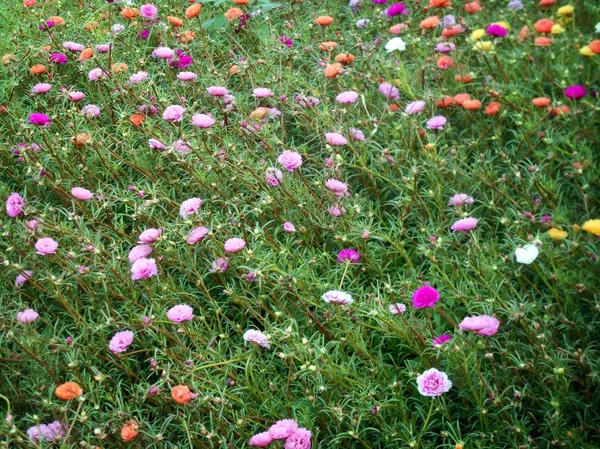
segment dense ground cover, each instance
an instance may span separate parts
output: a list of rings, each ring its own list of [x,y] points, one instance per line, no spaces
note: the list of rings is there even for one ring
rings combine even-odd
[[[199,448],[283,447],[287,449],[330,448],[595,448],[600,446],[599,268],[600,222],[599,130],[600,6],[595,1],[408,0],[403,4],[366,0],[274,3],[242,0],[133,2],[24,0],[1,4],[0,81],[0,196],[6,204],[0,220],[0,438],[2,447]]]

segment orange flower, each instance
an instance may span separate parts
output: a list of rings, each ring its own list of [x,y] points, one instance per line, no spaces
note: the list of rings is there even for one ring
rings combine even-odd
[[[83,62],[89,59],[93,56],[93,49],[91,48],[85,48],[81,53],[79,59],[80,62]]]
[[[444,55],[439,58],[436,64],[438,68],[442,69],[446,69],[450,68],[453,64],[454,62],[452,58]]]
[[[71,143],[77,146],[81,146],[87,143],[91,142],[91,137],[89,134],[85,133],[81,133],[76,136],[71,138]]]
[[[233,0],[233,2],[239,5],[247,5],[249,2],[249,0]]]
[[[442,8],[451,6],[451,2],[448,0],[429,0],[429,6],[433,8]]]
[[[472,100],[468,99],[470,100],[465,100],[462,104],[463,108],[470,111],[475,111],[481,109],[482,105],[482,103],[478,100]]]
[[[339,63],[333,63],[335,64],[331,64],[326,67],[324,72],[326,78],[335,78],[340,72],[343,66]]]
[[[84,25],[84,29],[88,31],[93,31],[97,29],[99,25],[100,24],[96,21],[93,21],[89,22]]]
[[[2,64],[5,65],[6,65],[15,60],[15,55],[13,54],[5,54],[2,58]]]
[[[456,104],[462,106],[465,101],[470,100],[470,95],[465,93],[461,93],[463,94],[457,94],[453,99]]]
[[[179,385],[172,388],[171,393],[172,398],[179,404],[184,404],[188,402],[192,399],[192,395],[188,387],[183,385]]]
[[[540,97],[532,99],[532,103],[535,107],[542,108],[546,107],[550,105],[551,101],[549,98],[543,97]]]
[[[139,12],[137,8],[133,8],[127,7],[121,11],[121,15],[125,18],[128,19],[132,19],[136,18],[139,14]]]
[[[389,108],[391,112],[396,112],[399,108],[399,106],[395,104],[391,104],[390,103]]]
[[[57,387],[55,390],[55,394],[59,399],[67,401],[78,397],[83,394],[82,388],[78,384],[74,382],[65,382]]]
[[[455,25],[444,29],[442,32],[443,37],[448,38],[450,38],[462,33],[463,30],[461,26],[457,25]]]
[[[65,20],[60,16],[50,16],[48,20],[52,21],[56,24],[54,25],[61,25],[65,24]]]
[[[333,51],[333,50],[337,49],[337,43],[333,41],[327,41],[322,43],[321,43],[318,48],[323,51]]]
[[[440,20],[438,16],[431,16],[421,21],[419,26],[424,29],[429,29],[437,27],[440,23]]]
[[[256,119],[262,119],[266,116],[270,109],[271,108],[263,107],[259,107],[250,113],[250,117]]]
[[[327,26],[333,23],[334,20],[333,17],[329,16],[320,16],[315,19],[315,23],[321,26]]]
[[[551,45],[553,41],[552,38],[542,36],[535,38],[535,45],[538,46],[543,47]]]
[[[38,64],[36,64],[30,68],[30,73],[34,75],[37,75],[42,74],[47,72],[47,70],[44,65]]]
[[[239,67],[237,65],[233,65],[229,68],[228,73],[230,75],[232,75],[238,72]]]
[[[454,104],[454,99],[450,96],[445,96],[445,97],[438,100],[437,99],[436,105],[441,108],[446,108]]]
[[[592,52],[596,54],[600,54],[600,40],[595,40],[589,43],[589,47]]]
[[[456,81],[461,83],[468,84],[472,82],[472,78],[470,76],[466,75],[456,75],[455,78]]]
[[[50,45],[46,45],[46,46],[41,47],[41,51],[48,52],[50,51],[52,47]]]
[[[196,38],[196,34],[194,32],[187,30],[180,34],[179,37],[180,42],[185,43],[191,41]]]
[[[469,14],[474,14],[478,13],[482,9],[480,5],[477,1],[474,1],[469,3],[465,4],[464,10]]]
[[[233,7],[235,8],[231,8],[225,12],[225,16],[228,21],[232,21],[239,18],[244,15],[244,12],[239,8]]]
[[[554,108],[550,106],[546,109],[554,116],[558,116],[563,114],[567,114],[571,112],[569,107],[565,105],[561,105],[563,106],[554,107]]]
[[[137,127],[138,127],[142,124],[145,119],[144,115],[140,113],[135,113],[129,117],[129,120],[131,124]]]
[[[522,41],[526,38],[529,32],[529,30],[527,26],[523,26],[520,31],[518,35],[519,40]]]
[[[499,113],[501,108],[501,106],[499,102],[491,102],[485,109],[485,114],[490,115],[495,115]]]
[[[199,15],[201,11],[201,7],[202,7],[200,3],[196,3],[187,8],[185,15],[187,19],[193,18]]]
[[[24,7],[28,8],[36,5],[36,0],[23,0],[23,3]]]
[[[168,20],[171,25],[176,28],[179,27],[183,26],[183,22],[180,18],[173,16],[168,16]]]
[[[534,23],[534,27],[537,32],[546,34],[551,32],[551,30],[555,23],[553,20],[549,19],[541,19]]]
[[[121,437],[124,442],[127,442],[133,439],[139,435],[139,431],[138,430],[139,426],[137,422],[133,419],[126,423],[121,430]]]
[[[111,68],[114,74],[115,73],[116,74],[127,71],[128,70],[128,66],[127,64],[118,62],[119,63],[116,63],[112,64]]]
[[[544,7],[553,5],[555,2],[555,0],[540,0],[539,5],[540,6]]]
[[[355,58],[355,56],[350,53],[341,53],[336,56],[335,59],[338,62],[345,65],[354,62]]]

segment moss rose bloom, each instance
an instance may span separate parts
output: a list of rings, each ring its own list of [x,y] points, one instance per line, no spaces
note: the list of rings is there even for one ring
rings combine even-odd
[[[428,307],[433,308],[436,302],[439,300],[440,296],[439,292],[434,288],[427,285],[421,287],[414,292],[412,296],[412,304],[414,308],[420,309]]]
[[[440,371],[435,368],[431,368],[416,378],[419,393],[424,396],[437,397],[450,390],[452,383],[444,372]]]

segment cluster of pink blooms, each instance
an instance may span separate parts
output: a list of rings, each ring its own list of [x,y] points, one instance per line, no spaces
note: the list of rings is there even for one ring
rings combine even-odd
[[[276,440],[285,440],[284,445],[285,449],[311,449],[311,439],[312,435],[310,431],[305,428],[299,427],[298,423],[292,419],[285,419],[278,421],[270,427],[268,431],[256,434],[249,441],[249,446],[260,447],[266,447]]]

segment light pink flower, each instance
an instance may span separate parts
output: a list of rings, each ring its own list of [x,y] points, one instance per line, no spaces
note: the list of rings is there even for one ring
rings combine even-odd
[[[349,131],[350,136],[355,140],[358,141],[363,141],[365,140],[365,136],[362,130],[354,128],[351,128]]]
[[[31,309],[26,309],[26,310],[18,312],[16,316],[17,320],[22,323],[24,324],[36,321],[38,319],[39,315],[35,310]]]
[[[255,88],[253,92],[255,97],[259,98],[272,97],[274,96],[273,92],[268,88]]]
[[[86,201],[92,198],[94,194],[90,191],[84,188],[80,187],[74,187],[71,189],[71,193],[73,196],[75,198],[82,201]]]
[[[104,78],[108,78],[108,74],[101,69],[100,68],[96,68],[89,71],[88,76],[89,80],[94,81],[98,81]]]
[[[471,217],[461,219],[457,221],[451,226],[451,230],[455,232],[467,232],[472,230],[476,227],[478,223],[478,219]]]
[[[351,304],[354,300],[351,295],[342,291],[332,290],[323,294],[322,297],[323,300],[328,303],[340,304],[344,305]]]
[[[150,4],[145,4],[141,6],[139,11],[141,16],[149,20],[154,20],[158,14],[158,10],[154,5]]]
[[[33,92],[39,94],[44,94],[51,90],[52,86],[51,84],[47,83],[37,83],[33,88]]]
[[[211,96],[222,97],[228,94],[228,90],[224,87],[218,86],[211,86],[206,89],[206,90]]]
[[[447,122],[447,119],[443,116],[435,116],[433,117],[427,121],[426,125],[428,129],[435,130],[441,130]]]
[[[44,255],[54,254],[58,247],[58,243],[52,239],[45,237],[47,238],[42,238],[38,240],[35,244],[37,254]]]
[[[255,344],[263,348],[270,348],[270,343],[267,336],[263,332],[253,329],[245,331],[243,337],[247,342]]]
[[[133,280],[137,280],[145,278],[149,278],[158,274],[158,270],[156,264],[155,258],[142,258],[137,260],[132,264],[131,271]]]
[[[132,331],[127,330],[125,331],[121,331],[116,333],[112,338],[109,343],[109,349],[114,353],[118,353],[126,351],[133,341],[134,335]]]
[[[343,197],[349,195],[348,190],[348,185],[336,179],[329,179],[325,182],[325,186],[330,190],[335,193],[336,197]]]
[[[131,75],[129,79],[129,83],[132,84],[138,84],[144,81],[148,78],[148,73],[144,71],[140,71]]]
[[[284,150],[282,154],[278,158],[278,162],[285,167],[288,171],[293,172],[302,165],[302,158],[300,154],[296,152],[288,150]]]
[[[81,44],[74,42],[69,41],[65,41],[64,43],[63,41],[63,48],[75,52],[80,52],[84,50],[85,46]]]
[[[404,112],[410,115],[419,113],[424,111],[425,107],[425,102],[423,101],[417,101],[407,104],[407,105]]]
[[[345,104],[351,104],[356,102],[359,96],[357,92],[353,91],[345,91],[336,96],[336,100],[340,103]]]
[[[163,119],[169,121],[178,122],[182,120],[186,109],[181,106],[177,105],[172,105],[167,107],[163,113]]]
[[[395,303],[397,304],[390,305],[389,308],[390,313],[394,315],[403,314],[406,310],[406,305],[401,303]]]
[[[462,322],[458,325],[461,330],[473,331],[480,335],[489,336],[496,334],[500,323],[498,319],[492,316],[484,315],[474,316],[464,318]]]
[[[175,323],[179,323],[193,319],[193,308],[188,305],[184,304],[180,304],[175,306],[168,310],[167,315],[169,320]]]
[[[295,420],[291,419],[286,419],[282,420],[278,420],[275,424],[271,426],[268,432],[273,439],[285,439],[287,438],[298,429],[298,424]]]
[[[189,215],[196,213],[202,204],[202,199],[198,198],[191,198],[186,200],[181,204],[180,209],[180,215],[183,219],[187,219]]]
[[[33,272],[29,270],[25,270],[16,277],[15,282],[17,286],[20,286],[27,282],[32,276]]]
[[[179,72],[176,77],[182,81],[191,81],[197,78],[197,74],[196,74],[192,72],[185,71],[183,72]]]
[[[196,243],[200,241],[209,233],[209,229],[203,226],[199,227],[198,227],[191,231],[191,232],[187,239],[187,243],[191,245]]]
[[[8,196],[6,203],[6,211],[9,217],[13,218],[17,216],[22,212],[25,200],[17,193],[13,193]]]
[[[335,146],[342,146],[348,144],[347,140],[342,134],[333,132],[335,133],[326,133],[326,139],[329,144]]]
[[[332,216],[337,217],[345,214],[346,212],[345,208],[334,205],[329,208],[328,211]]]
[[[153,243],[161,236],[162,230],[160,229],[153,228],[149,228],[141,233],[139,237],[139,242],[142,243]]]
[[[215,120],[211,115],[205,114],[195,114],[192,118],[192,124],[195,126],[202,128],[208,128],[214,125],[215,121]]]
[[[419,393],[425,396],[434,397],[442,395],[444,393],[449,391],[452,386],[452,383],[444,372],[439,371],[435,368],[431,368],[420,375],[416,378]]]
[[[72,91],[67,94],[67,98],[69,101],[76,102],[83,100],[85,98],[85,94],[82,92],[76,91]]]
[[[168,47],[158,47],[152,52],[152,56],[164,59],[168,59],[173,57],[175,53],[174,50]]]
[[[153,249],[151,245],[137,245],[130,250],[128,257],[129,261],[132,263],[148,256],[152,253]]]
[[[225,241],[224,246],[225,251],[229,253],[235,253],[241,250],[245,247],[246,243],[243,239],[239,238],[232,238]]]
[[[284,449],[311,449],[311,432],[304,428],[299,428],[289,436],[286,440],[284,445]]]
[[[26,225],[28,228],[28,229],[32,230],[32,231],[36,229],[38,225],[38,220],[34,219],[32,219],[26,223]]]
[[[448,204],[450,206],[460,206],[465,205],[463,204],[469,205],[473,204],[474,200],[474,199],[466,194],[462,193],[460,193],[451,197],[451,198]]]
[[[272,443],[273,439],[270,435],[269,432],[262,432],[257,434],[256,434],[252,437],[251,438],[248,444],[251,446],[260,447],[266,447]]]
[[[166,150],[167,148],[167,146],[157,139],[151,138],[148,142],[149,146],[151,149]]]
[[[290,222],[285,222],[283,225],[283,230],[287,233],[292,233],[296,231],[295,226]]]
[[[387,98],[392,100],[396,100],[400,97],[398,88],[397,88],[391,84],[386,82],[379,84],[379,91]]]

